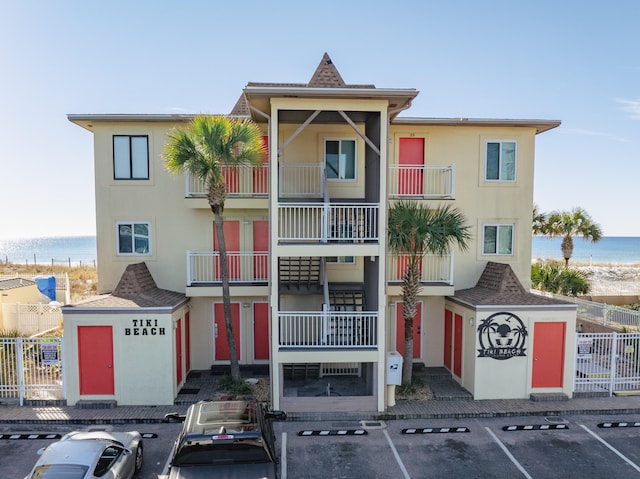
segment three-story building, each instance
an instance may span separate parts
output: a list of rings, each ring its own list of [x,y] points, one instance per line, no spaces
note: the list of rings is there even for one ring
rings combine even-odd
[[[530,283],[535,135],[559,126],[559,121],[404,117],[418,90],[346,84],[326,53],[310,81],[305,84],[248,83],[230,116],[249,117],[261,127],[269,153],[259,167],[226,168],[225,239],[228,252],[233,321],[240,364],[269,365],[273,406],[290,411],[335,410],[384,410],[387,402],[387,352],[404,350],[401,287],[405,259],[391,253],[387,245],[387,211],[393,202],[403,198],[433,206],[451,204],[463,212],[471,228],[471,247],[465,252],[453,250],[445,255],[428,255],[423,259],[421,300],[414,322],[414,359],[428,366],[447,366],[456,379],[471,390],[479,378],[465,380],[465,374],[474,374],[474,366],[453,368],[454,356],[474,358],[478,348],[472,303],[465,319],[472,331],[451,339],[457,326],[447,324],[455,307],[455,291],[473,289],[489,263],[506,264],[525,289]],[[168,133],[192,120],[193,115],[73,115],[68,119],[94,134],[99,293],[113,292],[129,264],[144,262],[156,283],[163,289],[185,294],[190,311],[179,325],[179,344],[172,340],[172,387],[175,394],[189,371],[228,363],[229,355],[224,328],[220,264],[213,221],[204,186],[197,178],[173,176],[165,169],[163,155]],[[82,311],[91,316],[90,305]]]

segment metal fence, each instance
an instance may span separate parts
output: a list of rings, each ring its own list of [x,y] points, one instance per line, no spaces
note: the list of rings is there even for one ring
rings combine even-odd
[[[0,398],[7,398],[18,399],[21,407],[25,400],[64,400],[62,357],[63,347],[63,338],[53,337],[46,338],[0,338]]]
[[[640,333],[578,333],[576,339],[574,392],[597,392],[606,393],[610,396],[616,393],[640,390]]]
[[[640,311],[635,311],[627,308],[589,301],[573,297],[569,297],[551,293],[534,290],[530,291],[536,294],[570,302],[577,304],[577,319],[590,321],[605,325],[623,326],[630,330],[636,331],[640,331]]]

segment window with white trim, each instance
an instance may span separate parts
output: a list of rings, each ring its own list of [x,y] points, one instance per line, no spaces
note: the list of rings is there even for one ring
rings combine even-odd
[[[483,255],[513,255],[513,236],[514,226],[511,224],[492,224],[492,225],[483,225]]]
[[[485,155],[485,180],[490,181],[515,181],[516,169],[516,141],[493,141],[491,140],[486,142]]]
[[[144,135],[113,135],[113,153],[114,179],[119,180],[145,180],[149,179],[149,165],[148,136]]]
[[[355,180],[356,174],[356,141],[352,139],[325,139],[324,146],[325,166],[327,178],[337,180]]]
[[[151,255],[150,232],[150,223],[146,222],[119,222],[117,225],[117,251],[118,255]]]

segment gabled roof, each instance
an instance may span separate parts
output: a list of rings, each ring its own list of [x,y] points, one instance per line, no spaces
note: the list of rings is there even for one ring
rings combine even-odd
[[[567,305],[575,308],[575,304],[534,294],[527,291],[522,285],[510,266],[502,263],[488,262],[475,287],[456,291],[454,295],[450,300],[469,306],[516,306]]]
[[[36,285],[36,282],[27,279],[16,277],[18,278],[13,278],[4,280],[0,280],[0,290],[2,291],[14,289],[24,287]]]
[[[63,308],[65,313],[69,312],[69,308],[174,308],[186,302],[187,298],[184,294],[176,292],[158,288],[145,263],[143,262],[128,265],[114,291],[110,294],[97,297],[67,308]]]

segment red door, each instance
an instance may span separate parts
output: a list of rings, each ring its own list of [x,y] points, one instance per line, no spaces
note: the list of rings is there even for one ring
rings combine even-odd
[[[262,167],[253,168],[253,189],[254,193],[260,193],[264,194],[268,192],[268,169],[269,153],[268,149],[269,145],[269,136],[263,136],[262,138],[263,144],[266,150],[265,154],[262,159]]]
[[[190,313],[188,310],[185,314],[185,340],[186,368],[187,373],[191,370],[190,363]]]
[[[78,340],[79,382],[81,395],[114,395],[113,345],[112,326],[77,326]]]
[[[265,220],[257,220],[253,222],[253,249],[254,253],[262,253],[258,256],[254,256],[253,267],[253,277],[254,281],[263,281],[268,280],[268,257],[266,254],[269,250],[269,223]]]
[[[551,387],[563,387],[565,340],[565,332],[566,324],[563,322],[557,322],[545,323],[539,322],[534,324],[533,366],[532,377],[532,388]]]
[[[240,258],[238,254],[231,254],[240,252],[240,222],[236,220],[227,221],[226,220],[223,225],[224,236],[227,253],[228,253],[227,260],[228,271],[230,280],[240,280]],[[221,280],[221,271],[219,259],[216,258],[215,272],[217,280]],[[219,252],[218,239],[214,223],[214,250]]]
[[[424,138],[400,138],[399,149],[399,162],[400,168],[398,178],[398,193],[402,195],[423,195],[424,159]]]
[[[262,302],[260,303],[253,303],[253,325],[254,347],[254,359],[259,360],[268,360],[270,356],[269,325],[269,308],[267,302]]]
[[[462,316],[458,314],[454,314],[454,331],[453,354],[453,372],[457,377],[461,377],[462,353],[462,342],[463,328]]]
[[[182,364],[182,338],[181,319],[178,319],[175,337],[176,345],[176,370],[177,386],[182,382],[183,373]]]
[[[223,303],[214,303],[214,330],[215,360],[230,360],[229,347],[227,337]],[[231,303],[232,318],[232,322],[237,351],[237,357],[240,358],[240,303]]]
[[[445,309],[444,348],[444,365],[447,369],[451,371],[452,367],[452,342],[453,320],[453,315],[451,311]]]
[[[404,355],[405,348],[404,331],[405,323],[403,315],[403,303],[399,301],[396,305],[396,323],[397,327],[396,334],[396,350],[402,355]],[[421,345],[420,336],[422,315],[421,310],[422,303],[418,301],[416,313],[413,320],[413,357],[417,358],[421,357]]]

